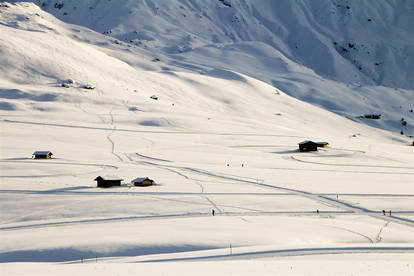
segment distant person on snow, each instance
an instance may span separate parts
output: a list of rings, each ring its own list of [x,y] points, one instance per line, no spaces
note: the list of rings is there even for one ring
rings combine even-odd
[[[319,210],[317,208],[317,214],[319,214]]]
[[[215,211],[216,210],[212,209],[212,216],[215,216]]]
[[[389,216],[393,215],[392,214],[391,209],[389,212]]]
[[[383,214],[384,216],[385,214],[385,210],[382,210]]]

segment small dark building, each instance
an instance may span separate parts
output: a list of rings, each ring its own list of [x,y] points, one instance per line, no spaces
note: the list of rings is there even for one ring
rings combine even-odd
[[[304,141],[300,143],[299,144],[299,150],[302,152],[317,151],[318,144],[312,141],[306,140],[308,141]]]
[[[93,180],[97,181],[97,187],[108,188],[108,187],[117,186],[121,186],[121,181],[123,181],[123,179],[117,178],[107,177],[103,177],[99,176]]]
[[[362,118],[370,119],[374,119],[376,120],[381,119],[381,114],[366,114],[362,116],[364,117]]]
[[[32,154],[35,160],[36,159],[51,159],[51,157],[53,154],[52,152],[48,151],[36,151]]]
[[[148,178],[148,177],[144,178],[137,178],[131,181],[131,183],[135,186],[143,187],[150,186],[154,185],[154,181],[153,180]]]

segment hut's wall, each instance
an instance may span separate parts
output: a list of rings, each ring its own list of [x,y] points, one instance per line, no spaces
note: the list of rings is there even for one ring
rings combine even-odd
[[[121,186],[121,181],[119,180],[103,180],[99,179],[98,181],[97,179],[97,186],[99,187],[106,188],[114,186]]]
[[[35,159],[50,159],[50,156],[48,155],[35,155]]]
[[[308,144],[299,145],[299,150],[303,152],[310,151],[317,151],[317,145],[315,144],[310,144],[312,143]]]
[[[139,186],[141,187],[150,186],[154,183],[150,180],[144,180],[140,182],[134,182],[134,186]]]

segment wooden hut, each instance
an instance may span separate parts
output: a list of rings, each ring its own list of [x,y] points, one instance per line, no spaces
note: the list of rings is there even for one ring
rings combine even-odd
[[[137,178],[131,181],[131,183],[135,186],[143,187],[150,186],[154,185],[154,181],[153,180],[148,178],[149,177],[144,177],[146,178]]]
[[[318,147],[317,143],[316,143],[312,141],[307,140],[302,142],[301,142],[297,145],[299,145],[299,150],[302,152],[317,151],[317,147]]]
[[[381,114],[366,114],[362,116],[364,117],[362,118],[370,119],[374,119],[376,120],[381,119]]]
[[[36,151],[32,154],[34,159],[51,159],[51,157],[53,154],[52,152],[48,151]]]
[[[113,177],[105,177],[99,176],[93,180],[97,181],[97,187],[106,188],[114,186],[121,186],[121,181],[123,181],[124,180],[119,178]]]

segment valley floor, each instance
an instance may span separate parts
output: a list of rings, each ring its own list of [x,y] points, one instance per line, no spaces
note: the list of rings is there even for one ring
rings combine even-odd
[[[260,132],[253,129],[249,132],[229,131],[188,131],[165,129],[148,130],[120,124],[113,128],[66,125],[62,123],[34,122],[28,119],[18,118],[1,120],[2,128],[11,130],[2,133],[2,141],[10,146],[2,149],[0,203],[1,211],[0,270],[5,275],[30,274],[33,268],[39,274],[70,274],[74,272],[86,274],[130,274],[134,271],[146,274],[193,274],[243,274],[333,274],[344,275],[359,274],[408,275],[413,272],[414,240],[413,231],[414,201],[412,156],[404,145],[363,140],[354,141],[350,138],[336,141],[329,147],[310,153],[298,152],[296,142],[307,138],[299,134]],[[96,188],[93,179],[99,175],[119,176],[125,180],[123,186],[104,189]],[[39,148],[54,148],[55,158],[48,160],[36,160],[29,158],[33,147],[27,139],[28,132]],[[147,176],[157,181],[155,186],[143,188],[131,186],[128,182],[137,176]],[[41,140],[44,129],[53,139]]]

